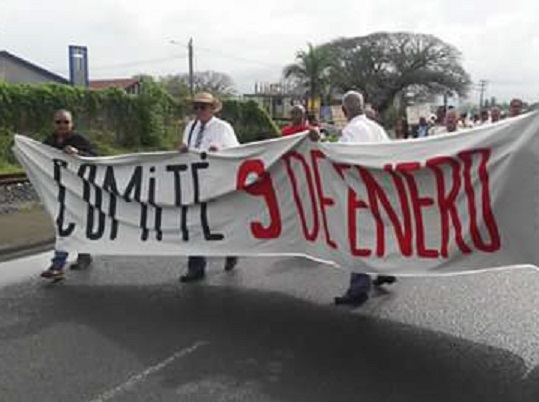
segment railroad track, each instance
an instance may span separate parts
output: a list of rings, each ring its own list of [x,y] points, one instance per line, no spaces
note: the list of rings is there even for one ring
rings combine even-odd
[[[0,186],[6,186],[26,183],[29,181],[27,175],[24,173],[12,173],[8,174],[0,174]]]

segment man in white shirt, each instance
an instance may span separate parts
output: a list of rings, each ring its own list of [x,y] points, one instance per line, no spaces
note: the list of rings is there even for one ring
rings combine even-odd
[[[194,95],[193,102],[193,111],[195,115],[195,119],[189,122],[185,129],[182,143],[179,150],[181,152],[186,152],[189,150],[196,150],[210,152],[216,152],[222,149],[239,145],[235,132],[231,125],[227,122],[214,116],[214,114],[220,111],[222,106],[221,102],[209,93],[202,92]],[[181,282],[191,282],[200,280],[205,277],[206,258],[202,256],[190,256],[188,260],[188,272],[180,277]],[[233,269],[237,262],[237,257],[226,257],[225,270],[229,271]]]
[[[441,126],[433,127],[432,132],[428,133],[431,135],[438,135],[450,133],[457,132],[459,128],[459,115],[455,109],[450,109],[447,113],[445,119],[445,125]]]
[[[348,121],[347,125],[343,129],[339,142],[348,143],[375,142],[385,142],[390,140],[384,129],[377,123],[365,115],[363,95],[355,91],[349,91],[343,96],[342,105],[343,111]],[[368,274],[360,273],[351,273],[349,290],[342,296],[335,298],[335,304],[348,304],[356,306],[364,303],[368,298],[368,293],[373,283],[376,287],[385,284],[391,284],[395,282],[396,278],[392,276],[378,276],[373,282]],[[312,131],[309,133],[312,140],[318,140],[316,132]]]
[[[360,93],[353,91],[349,91],[343,98],[343,110],[348,121],[347,125],[343,129],[339,142],[355,143],[366,142],[382,142],[389,141],[389,137],[383,128],[377,123],[373,119],[369,119],[363,110],[363,98]]]

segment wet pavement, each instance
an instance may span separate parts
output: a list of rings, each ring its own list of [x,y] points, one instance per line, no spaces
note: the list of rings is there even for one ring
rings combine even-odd
[[[185,259],[96,257],[90,271],[71,272],[66,282],[50,285],[36,277],[47,262],[49,253],[0,264],[0,399],[8,401],[362,401],[536,401],[539,394],[539,300],[539,275],[532,269],[518,269],[452,277],[424,278],[404,278],[384,292],[375,292],[367,304],[356,309],[334,307],[331,302],[347,282],[347,272],[299,258],[243,258],[234,272],[222,272],[223,259],[212,259],[204,283],[183,285],[176,280],[185,266]]]

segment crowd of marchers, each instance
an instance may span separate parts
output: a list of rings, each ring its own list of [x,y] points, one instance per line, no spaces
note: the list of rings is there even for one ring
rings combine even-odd
[[[364,102],[362,94],[356,91],[349,91],[342,96],[341,107],[347,122],[343,128],[337,131],[337,141],[348,143],[367,143],[391,141],[391,137],[397,140],[411,138],[420,138],[451,133],[477,126],[495,123],[504,118],[517,116],[522,113],[523,103],[520,99],[512,99],[509,112],[506,116],[496,107],[489,110],[483,110],[477,115],[471,116],[465,113],[459,114],[456,108],[438,108],[437,112],[429,116],[421,116],[417,125],[409,125],[405,118],[398,119],[391,136],[377,121],[378,116],[375,110]],[[237,146],[239,143],[232,125],[217,116],[223,104],[211,93],[198,93],[193,96],[191,104],[193,117],[179,136],[179,152],[184,153],[193,150],[204,152],[218,152],[223,149]],[[59,149],[73,156],[97,156],[96,149],[85,136],[76,131],[72,113],[62,108],[53,115],[53,130],[50,136],[43,142],[47,145]],[[368,301],[371,288],[392,284],[398,280],[393,276],[380,275],[373,278],[367,274],[353,273],[350,278],[349,286],[344,294],[335,298],[335,304],[343,304],[358,306]],[[319,123],[314,114],[308,113],[304,106],[297,104],[292,107],[289,124],[282,128],[281,135],[286,136],[304,133],[313,141],[323,141],[327,138],[324,125]],[[58,245],[53,255],[50,265],[41,273],[41,277],[55,281],[65,279],[65,269],[87,269],[93,265],[92,257],[83,250],[78,250],[78,256],[74,263],[68,264],[69,253]],[[206,260],[205,256],[189,256],[187,263],[187,271],[179,277],[182,283],[198,282],[205,278]],[[239,261],[235,256],[227,256],[224,263],[224,271],[232,271]]]

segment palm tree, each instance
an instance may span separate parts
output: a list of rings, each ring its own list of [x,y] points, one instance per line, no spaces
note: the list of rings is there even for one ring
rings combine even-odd
[[[309,98],[314,99],[320,96],[328,77],[328,73],[331,63],[331,56],[328,47],[314,46],[309,42],[307,51],[301,50],[296,53],[296,63],[285,66],[283,70],[283,74],[285,78],[294,78],[303,86],[308,89],[308,94]]]

